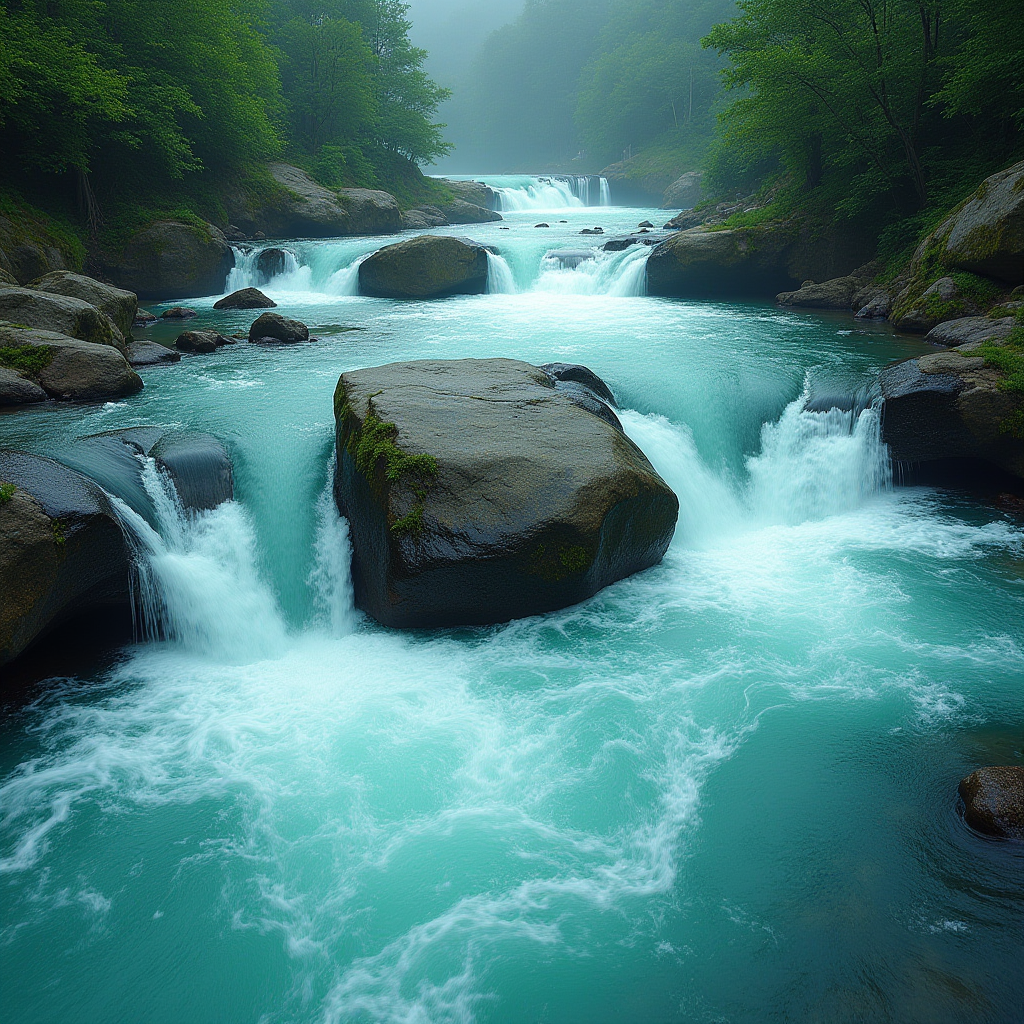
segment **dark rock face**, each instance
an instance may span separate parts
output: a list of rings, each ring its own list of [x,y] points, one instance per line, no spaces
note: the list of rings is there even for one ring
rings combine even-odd
[[[171,478],[183,506],[187,509],[199,511],[212,509],[233,498],[233,467],[228,451],[220,440],[208,434],[172,432],[160,437],[147,452]]]
[[[383,248],[362,262],[359,269],[360,290],[363,294],[376,297],[407,299],[427,299],[459,294],[481,294],[486,291],[488,272],[487,250],[469,239],[432,235],[424,235]]]
[[[160,221],[141,231],[130,240],[117,264],[109,268],[110,275],[119,285],[143,298],[188,297],[222,294],[228,275],[234,264],[234,255],[222,232],[212,224],[202,228],[174,221]]]
[[[599,399],[613,408],[618,407],[615,398],[611,390],[599,376],[587,367],[579,364],[555,363],[543,364],[540,368],[554,380],[562,382],[575,382],[590,390]]]
[[[964,817],[968,824],[977,831],[995,837],[1024,841],[1024,767],[988,767],[980,769],[961,781],[959,785],[959,792],[964,804]]]
[[[553,610],[582,601],[611,583],[658,563],[669,545],[678,513],[678,500],[635,445],[610,423],[582,408],[541,369],[508,359],[409,362],[342,374],[335,397],[339,464],[334,488],[338,507],[352,524],[353,574],[357,603],[383,624],[401,628],[445,627],[494,623]]]
[[[776,295],[791,288],[795,282],[788,267],[793,240],[783,233],[755,233],[744,230],[709,231],[696,228],[677,233],[656,247],[649,258],[647,270],[648,291],[650,295],[692,298],[764,297]]]
[[[937,353],[897,364],[882,371],[879,380],[884,401],[881,438],[888,445],[896,466],[910,472],[922,464],[932,463],[939,467],[951,460],[964,460],[993,467],[1024,479],[1024,447],[1007,427],[1022,406],[1020,399],[1001,388],[999,371],[986,367],[984,360],[961,350]]]
[[[456,199],[449,203],[439,208],[448,224],[461,225],[497,222],[502,221],[503,217],[500,213],[460,199]]]
[[[195,318],[199,315],[196,311],[190,308],[179,306],[175,306],[164,311],[161,315],[161,319],[178,319],[182,320]]]
[[[111,346],[124,353],[126,349],[124,335],[109,317],[91,304],[78,298],[57,294],[49,294],[29,288],[0,288],[0,320],[30,328],[48,331],[95,344]]]
[[[637,244],[653,247],[659,245],[671,236],[664,233],[651,233],[649,234],[633,234],[612,239],[606,242],[603,246],[604,251],[613,252],[623,251]]]
[[[402,226],[404,230],[422,230],[434,227],[446,226],[449,222],[446,216],[439,208],[429,205],[412,209],[402,214]]]
[[[145,367],[162,364],[179,362],[181,358],[180,353],[155,342],[141,340],[130,343],[128,347],[128,362],[133,367]]]
[[[95,483],[52,460],[10,451],[0,451],[0,480],[17,488],[8,500],[0,502],[0,665],[8,663],[41,637],[77,615],[100,609],[110,609],[112,615],[130,608],[130,557],[120,525],[106,495]]]
[[[0,366],[0,407],[38,403],[47,399],[48,395],[38,384],[14,370]]]
[[[276,308],[278,304],[255,288],[249,287],[234,292],[214,303],[214,309],[220,310],[225,309],[263,309]]]
[[[23,329],[0,325],[0,348],[25,350],[19,359],[26,368],[19,370],[20,374],[36,383],[51,397],[79,401],[102,401],[127,397],[143,389],[143,383],[119,350],[111,346],[94,344],[47,331]]]
[[[256,269],[263,282],[267,282],[286,271],[289,254],[280,248],[270,248],[261,251],[256,258]]]
[[[181,333],[176,340],[176,348],[183,352],[199,354],[211,354],[219,347],[226,344],[234,344],[233,340],[226,338],[216,331],[210,330],[192,330]]]
[[[138,311],[138,298],[134,293],[107,285],[85,276],[65,271],[56,271],[33,281],[28,287],[38,291],[79,299],[93,306],[108,317],[117,327],[126,339],[130,334]]]
[[[250,343],[276,343],[292,344],[309,341],[309,331],[306,325],[274,313],[265,313],[254,322],[250,330],[248,339]]]

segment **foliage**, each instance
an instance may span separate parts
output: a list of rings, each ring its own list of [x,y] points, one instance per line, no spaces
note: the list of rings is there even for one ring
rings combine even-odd
[[[0,505],[7,504],[13,497],[17,489],[14,484],[0,482]]]
[[[14,370],[29,377],[37,378],[41,372],[49,366],[53,358],[53,352],[48,346],[8,346],[0,347],[0,366]]]

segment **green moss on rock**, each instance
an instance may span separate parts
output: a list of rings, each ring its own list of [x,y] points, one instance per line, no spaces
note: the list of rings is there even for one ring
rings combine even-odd
[[[0,348],[0,366],[14,370],[37,381],[39,376],[50,364],[53,358],[53,349],[47,346],[27,346],[7,346]]]
[[[7,504],[11,500],[17,489],[15,485],[10,483],[0,483],[0,505]]]

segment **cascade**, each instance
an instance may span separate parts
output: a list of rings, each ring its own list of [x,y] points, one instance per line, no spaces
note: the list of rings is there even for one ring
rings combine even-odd
[[[499,212],[538,211],[610,205],[610,191],[607,179],[589,175],[559,175],[550,177],[504,176],[485,180],[495,193]]]
[[[633,246],[625,250],[613,253],[596,250],[592,258],[583,259],[582,255],[556,251],[546,254],[541,261],[540,273],[531,290],[553,294],[580,295],[601,295],[613,297],[638,297],[646,293],[646,268],[651,248],[644,246]]]
[[[514,294],[518,291],[511,268],[505,259],[501,256],[487,250],[488,273],[487,294]]]

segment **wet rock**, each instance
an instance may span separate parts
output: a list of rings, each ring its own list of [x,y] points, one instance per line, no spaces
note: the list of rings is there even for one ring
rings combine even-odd
[[[503,221],[501,213],[459,199],[439,207],[448,224],[461,225],[496,222]]]
[[[602,247],[604,251],[613,252],[623,251],[631,246],[639,244],[651,247],[657,246],[671,236],[663,233],[653,234],[634,233],[630,235],[609,239]]]
[[[214,303],[214,309],[220,310],[225,309],[261,309],[276,308],[277,304],[256,288],[248,287],[234,292]]]
[[[0,320],[30,328],[53,332],[99,345],[112,346],[122,353],[126,351],[124,335],[107,315],[89,303],[74,297],[56,294],[49,294],[29,288],[0,288]]]
[[[701,198],[703,178],[703,171],[692,171],[684,174],[677,179],[664,191],[663,209],[690,209],[698,204]]]
[[[0,348],[9,349],[15,363],[14,368],[40,386],[50,397],[87,402],[112,400],[127,397],[143,389],[143,382],[118,349],[111,346],[90,343],[52,332],[0,325]]]
[[[181,358],[180,353],[155,342],[143,340],[131,342],[128,346],[128,362],[133,367],[145,367],[162,364],[179,362]]]
[[[198,354],[211,354],[218,348],[226,344],[234,344],[233,339],[226,338],[218,332],[213,330],[189,330],[179,335],[175,342],[176,348],[182,352]]]
[[[488,624],[549,611],[584,600],[611,583],[659,562],[673,537],[679,501],[634,444],[614,426],[581,407],[541,369],[510,359],[402,363],[342,374],[335,397],[339,466],[334,490],[340,511],[350,519],[353,542],[353,575],[357,604],[387,626],[411,628]]]
[[[233,498],[233,468],[229,453],[221,440],[207,434],[170,432],[161,436],[147,453],[168,473],[185,508],[199,511],[212,509]]]
[[[974,772],[959,783],[959,792],[964,804],[964,817],[968,824],[977,831],[988,835],[1007,839],[1024,840],[1024,767],[987,767]]]
[[[0,407],[32,404],[44,401],[49,397],[38,384],[14,370],[0,365]]]
[[[888,319],[892,309],[892,295],[888,289],[878,286],[867,286],[855,295],[853,305],[858,319]]]
[[[647,220],[641,222],[638,226],[639,229],[652,229],[656,226],[651,222]]]
[[[438,181],[442,184],[460,200],[488,210],[495,210],[497,205],[497,198],[495,192],[490,187],[483,183],[474,181],[455,181],[450,179],[442,178]]]
[[[254,322],[249,332],[249,343],[277,343],[292,344],[309,341],[309,329],[300,322],[286,318],[279,314],[271,313],[265,313]]]
[[[448,225],[449,221],[441,210],[433,206],[424,206],[402,213],[402,227],[406,230],[419,230]]]
[[[157,317],[147,310],[139,309],[133,322],[133,328],[145,328],[158,321]]]
[[[542,222],[535,225],[535,228],[541,229],[542,228],[550,228],[550,223]]]
[[[58,632],[62,625],[87,612],[107,611],[112,615],[128,613],[131,605],[130,568],[131,559],[120,524],[107,496],[94,482],[53,460],[11,451],[0,451],[0,481],[15,486],[0,503],[0,666],[8,663],[43,637]]]
[[[286,271],[290,261],[291,254],[280,248],[268,248],[260,252],[256,258],[256,269],[262,281],[268,282]]]
[[[564,250],[552,250],[545,255],[545,259],[549,259],[558,262],[560,266],[566,269],[575,269],[584,263],[596,260],[595,250],[571,249]]]
[[[817,284],[812,282],[806,283],[798,290],[781,293],[776,297],[779,305],[828,310],[848,310],[852,308],[854,295],[861,289],[861,282],[853,277],[844,277]]]
[[[119,260],[108,268],[109,274],[118,285],[148,299],[170,296],[192,297],[222,294],[230,271],[234,265],[234,255],[222,232],[211,223],[201,227],[174,221],[160,221],[138,232],[127,244]]]
[[[586,228],[580,231],[580,235],[604,235],[604,229],[600,227],[595,227],[593,228]]]
[[[65,271],[55,271],[33,281],[27,287],[41,292],[79,299],[101,311],[115,324],[125,339],[129,336],[138,312],[138,299],[134,293],[95,280],[86,276]]]
[[[163,311],[160,318],[171,320],[182,320],[195,318],[199,315],[196,310],[186,307],[176,306]]]
[[[883,397],[882,438],[888,446],[899,471],[912,475],[921,465],[931,465],[939,474],[956,459],[975,465],[981,471],[996,470],[1024,479],[1024,447],[1009,428],[1024,405],[1019,397],[1001,387],[1001,374],[963,348],[901,362],[882,371],[879,380]]]
[[[559,362],[542,364],[540,368],[555,381],[566,382],[575,382],[587,388],[598,398],[613,408],[617,408],[616,400],[611,390],[599,376],[587,367],[580,364],[571,364]]]
[[[361,294],[378,297],[405,299],[428,299],[460,294],[481,294],[486,291],[488,272],[487,252],[484,247],[468,239],[436,235],[424,235],[383,248],[362,262],[359,268],[359,282]]]

